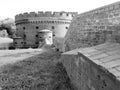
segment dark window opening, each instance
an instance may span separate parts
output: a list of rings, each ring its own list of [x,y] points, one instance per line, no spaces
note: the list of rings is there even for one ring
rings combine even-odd
[[[23,31],[24,30],[27,28],[23,27]]]
[[[38,37],[38,35],[35,36]]]
[[[26,42],[23,43],[26,44]]]
[[[26,37],[25,33],[23,37],[26,38]]]
[[[56,51],[60,51],[57,47],[56,50]]]
[[[66,15],[69,16],[68,12]]]
[[[55,34],[52,35],[55,36]]]
[[[43,37],[38,37],[41,38]]]
[[[39,44],[39,42],[35,42],[35,44]]]
[[[20,43],[23,44],[23,42]]]
[[[54,21],[51,22],[54,23]]]
[[[68,27],[65,28],[68,29]]]
[[[53,27],[52,25],[52,29],[55,29],[54,25]]]
[[[17,44],[17,42],[14,42],[14,44]]]
[[[39,29],[38,25],[37,27],[36,25],[36,29]]]
[[[101,76],[99,75],[97,75],[98,79],[101,79]]]
[[[62,16],[62,13],[59,14]]]

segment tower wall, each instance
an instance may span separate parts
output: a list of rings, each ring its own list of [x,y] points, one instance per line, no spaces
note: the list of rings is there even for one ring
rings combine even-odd
[[[54,39],[61,39],[61,38],[63,39],[68,29],[72,19],[77,13],[67,12],[41,12],[35,13],[37,12],[32,12],[28,13],[25,13],[16,15],[15,17],[15,21],[17,29],[16,35],[23,38],[25,43],[24,42],[24,46],[29,47],[36,47],[36,43],[37,33],[38,32],[41,30],[46,29],[53,31],[53,32],[55,35]],[[55,47],[59,48],[58,46]]]

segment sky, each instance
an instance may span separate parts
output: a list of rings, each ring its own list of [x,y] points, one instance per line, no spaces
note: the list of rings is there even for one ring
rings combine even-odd
[[[58,11],[74,12],[82,13],[96,8],[106,5],[119,1],[117,0],[0,0],[0,19],[11,18],[13,18],[14,20],[15,15],[20,13],[29,12],[36,11],[34,12],[41,11],[56,11],[60,12]]]

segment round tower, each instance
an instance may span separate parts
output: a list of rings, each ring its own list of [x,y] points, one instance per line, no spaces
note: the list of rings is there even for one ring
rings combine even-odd
[[[31,13],[27,13],[19,14],[15,16],[16,30],[16,35],[19,37],[23,38],[23,43],[22,41],[23,47],[37,47],[38,45],[37,39],[38,37],[38,32],[40,32],[42,30],[47,29],[52,31],[53,32],[53,36],[54,40],[53,42],[57,48],[61,49],[62,47],[62,42],[67,31],[71,22],[72,18],[76,15],[78,14],[75,12],[52,12],[54,13],[50,12],[29,12]]]

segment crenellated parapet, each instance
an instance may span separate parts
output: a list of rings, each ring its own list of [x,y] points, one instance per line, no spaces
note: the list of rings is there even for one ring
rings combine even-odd
[[[44,12],[40,11],[38,12],[34,12],[26,13],[28,12],[21,14],[19,14],[15,16],[15,20],[18,21],[16,20],[28,19],[33,18],[31,19],[38,18],[48,18],[46,17],[50,18],[48,17],[54,18],[67,19],[72,19],[76,14],[77,16],[77,12],[62,12],[64,11],[60,12],[48,12],[50,11]]]

